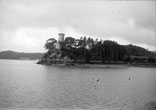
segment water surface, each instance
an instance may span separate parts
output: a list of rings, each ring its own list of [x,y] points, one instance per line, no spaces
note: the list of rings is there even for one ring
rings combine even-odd
[[[156,68],[136,67],[129,67],[107,68],[71,67],[55,66],[51,66],[37,65],[35,61],[13,60],[0,60],[0,109],[62,109],[92,109],[97,110],[101,109],[118,110],[151,110],[153,109],[148,107],[151,106],[156,105]]]

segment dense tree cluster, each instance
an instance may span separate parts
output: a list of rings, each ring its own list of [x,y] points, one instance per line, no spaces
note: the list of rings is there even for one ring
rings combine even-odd
[[[60,48],[58,49],[56,48],[57,40],[53,39],[55,38],[49,39],[47,40],[51,42],[46,42],[45,47],[47,49],[48,49],[47,53],[45,53],[44,58],[47,58],[51,56],[51,58],[61,58],[59,59],[66,57],[70,58],[72,60],[79,61],[83,61],[88,63],[92,61],[99,61],[103,62],[114,61],[124,61],[128,58],[128,54],[126,49],[124,46],[120,45],[116,42],[107,40],[105,41],[100,40],[100,41],[97,39],[95,40],[91,38],[81,37],[80,39],[76,39],[72,37],[66,37],[64,41],[65,42],[59,42]]]
[[[86,63],[97,62],[104,62],[102,63],[109,62],[120,62],[139,61],[151,61],[151,60],[155,62],[152,58],[151,56],[153,56],[153,53],[141,47],[130,45],[125,46],[121,45],[120,45],[116,42],[108,40],[104,40],[106,41],[90,38],[90,37],[88,38],[84,36],[79,39],[76,39],[72,37],[66,37],[64,41],[60,42],[53,38],[47,40],[45,47],[48,51],[45,53],[42,59],[46,60],[50,59],[57,60],[63,59],[67,59],[67,58],[74,61],[81,61]],[[142,58],[139,56],[145,56],[145,55],[147,56]],[[135,57],[138,56],[140,57]]]

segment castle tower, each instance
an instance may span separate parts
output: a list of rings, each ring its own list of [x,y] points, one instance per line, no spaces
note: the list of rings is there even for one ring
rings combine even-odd
[[[61,48],[60,42],[63,42],[64,40],[64,38],[65,34],[63,33],[58,33],[58,40],[56,44],[56,48],[59,49]]]
[[[63,33],[58,33],[58,42],[63,42],[64,40],[64,38],[65,34]]]

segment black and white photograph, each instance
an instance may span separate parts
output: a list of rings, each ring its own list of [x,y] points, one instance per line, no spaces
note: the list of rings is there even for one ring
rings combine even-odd
[[[0,110],[156,110],[156,0],[0,0]]]

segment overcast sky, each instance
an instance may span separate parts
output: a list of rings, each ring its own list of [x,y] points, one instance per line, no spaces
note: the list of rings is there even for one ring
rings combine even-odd
[[[0,51],[7,50],[12,50],[22,52],[45,52],[44,47],[45,41],[49,38],[58,38],[57,34],[60,32],[64,32],[66,37],[70,36],[78,38],[84,36],[102,39],[108,39],[116,41],[120,44],[129,44],[131,43],[135,45],[141,46],[147,49],[151,50],[155,50],[156,42],[155,34],[156,22],[156,18],[155,9],[156,5],[155,0],[149,1],[100,1],[91,0],[93,1],[85,0],[87,1],[79,0],[74,1],[70,0],[63,1],[59,0],[55,1],[53,0],[0,0]]]

